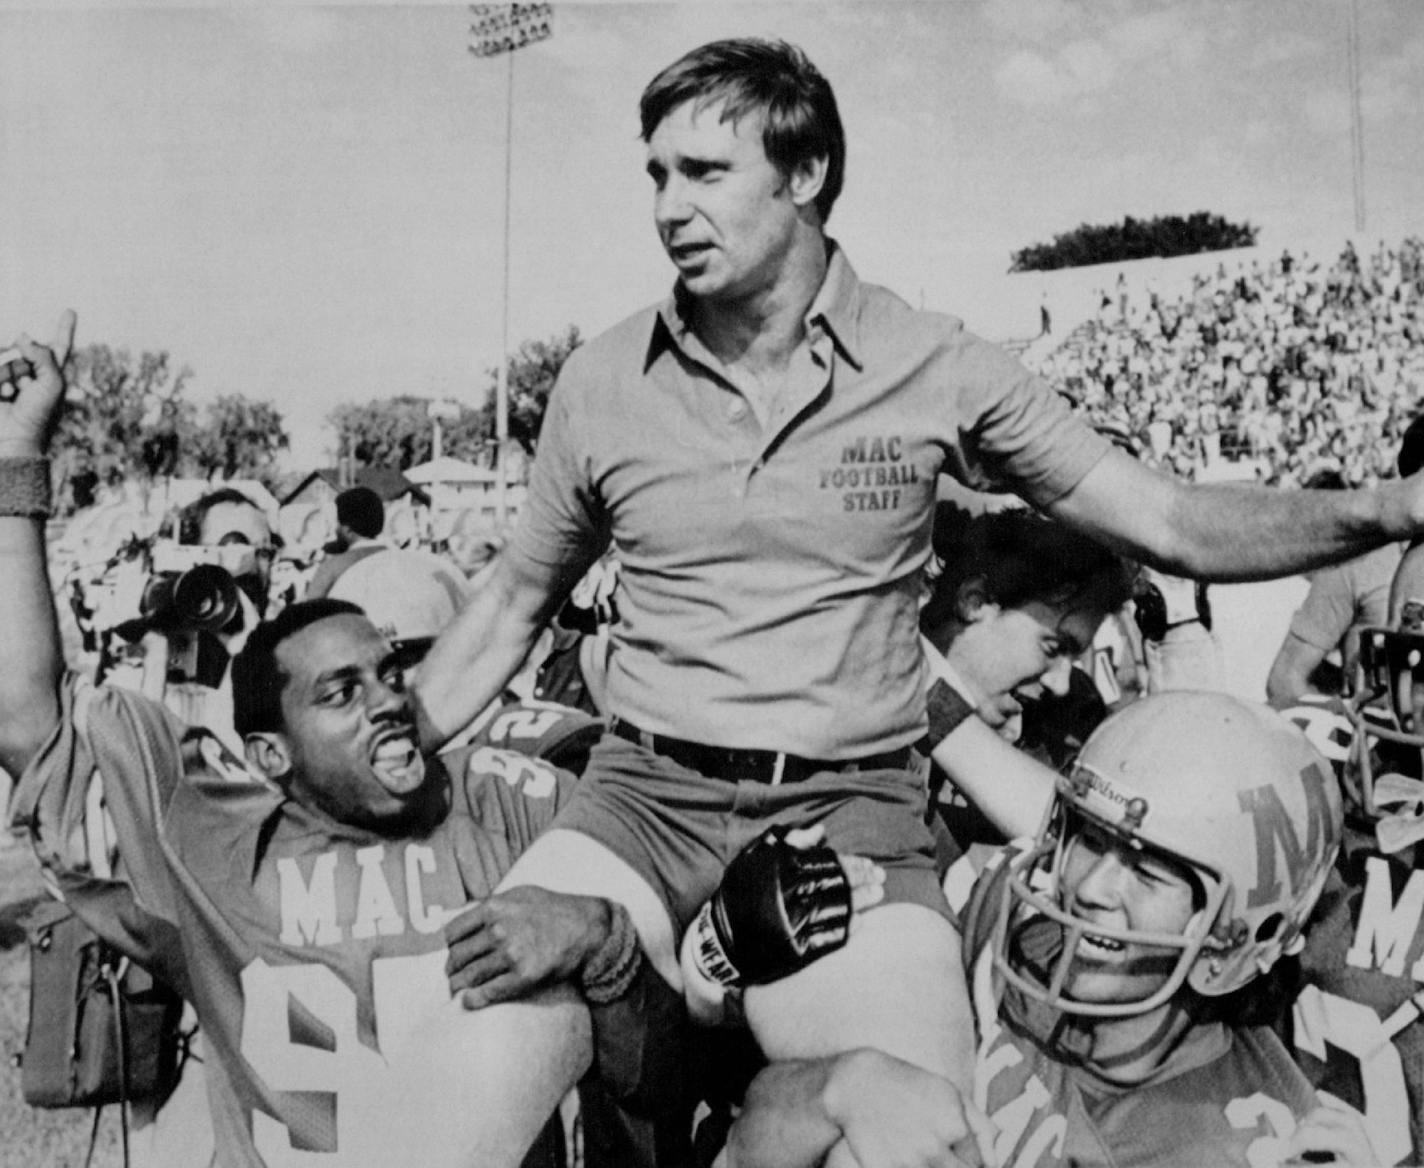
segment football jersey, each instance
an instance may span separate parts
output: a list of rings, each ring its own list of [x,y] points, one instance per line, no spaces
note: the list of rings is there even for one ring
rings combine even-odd
[[[1299,1061],[1320,1092],[1331,1094],[1363,1114],[1374,1150],[1383,1165],[1424,1163],[1424,976],[1424,870],[1417,845],[1391,853],[1380,847],[1374,824],[1350,809],[1347,795],[1346,832],[1339,858],[1310,924],[1300,962],[1301,986],[1290,1018],[1290,1034]],[[1301,699],[1286,715],[1302,727],[1336,769],[1346,793],[1357,788],[1361,752],[1372,744],[1357,741],[1348,706],[1337,698]],[[1373,771],[1376,776],[1407,768],[1418,775],[1417,750],[1413,764],[1400,769],[1375,749]]]
[[[991,937],[1012,850],[999,851],[973,884],[961,918],[965,961],[979,1034],[974,1080],[975,1102],[996,1125],[995,1156],[1004,1168],[1046,1168],[1056,1164],[1081,1168],[1202,1168],[1206,1165],[1254,1168],[1280,1163],[1282,1144],[1317,1100],[1276,1034],[1268,1029],[1207,1024],[1193,1028],[1147,1080],[1124,1087],[1106,1082],[1084,1067],[1048,1053],[1062,1040],[1062,1013],[1015,990],[1001,987],[993,971]],[[945,879],[952,905],[965,882],[963,871]]]
[[[29,828],[46,871],[86,922],[174,984],[195,1006],[207,1041],[210,1101],[220,1164],[321,1167],[373,1163],[371,1151],[400,1131],[411,1163],[423,1163],[421,1122],[401,1093],[429,1064],[442,1028],[456,1032],[462,1015],[446,987],[443,926],[454,909],[491,892],[516,855],[552,819],[574,779],[531,757],[480,745],[441,758],[451,784],[451,813],[424,835],[395,839],[337,822],[297,804],[248,770],[210,731],[186,725],[137,694],[69,679],[63,687],[61,724],[23,775],[12,804],[14,821]],[[454,1074],[418,1100],[432,1119],[461,1107],[461,1084]],[[106,868],[114,850],[122,867]]]
[[[507,699],[484,713],[466,733],[462,734],[447,747],[447,751],[473,746],[486,746],[509,750],[544,760],[576,775],[582,774],[593,746],[597,744],[607,727],[602,720],[573,707],[555,702],[532,700],[522,701],[508,694]]]

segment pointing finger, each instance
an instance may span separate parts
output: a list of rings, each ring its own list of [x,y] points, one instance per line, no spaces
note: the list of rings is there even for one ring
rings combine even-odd
[[[66,309],[61,314],[56,329],[54,342],[51,347],[57,365],[63,367],[72,350],[77,321],[76,313],[71,309]]]

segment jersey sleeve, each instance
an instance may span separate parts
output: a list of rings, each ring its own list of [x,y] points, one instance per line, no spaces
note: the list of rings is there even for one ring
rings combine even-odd
[[[182,977],[178,959],[176,894],[160,838],[163,814],[182,775],[184,726],[161,706],[130,691],[92,685],[72,674],[62,681],[60,719],[54,731],[21,776],[11,801],[11,827],[28,833],[50,887],[100,936],[181,988]]]
[[[567,800],[576,782],[575,776],[544,761],[505,749],[479,745],[469,747],[446,759],[452,782],[476,821],[493,834],[506,840],[516,856],[551,824],[558,811]]]
[[[500,710],[484,724],[470,742],[475,745],[488,746],[509,750],[547,762],[557,768],[578,775],[585,769],[591,749],[604,734],[605,725],[603,721],[571,707],[551,702],[528,701],[510,705]]]
[[[996,917],[1010,861],[1030,847],[1029,840],[1017,840],[1006,846],[991,847],[976,844],[958,858],[945,874],[943,888],[951,909],[952,920],[962,937],[962,951],[966,969],[970,969],[991,940]]]

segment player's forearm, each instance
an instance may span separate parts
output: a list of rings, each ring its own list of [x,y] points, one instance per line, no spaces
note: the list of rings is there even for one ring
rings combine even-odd
[[[1293,632],[1288,632],[1286,638],[1271,665],[1266,682],[1266,701],[1276,709],[1283,709],[1309,689],[1311,672],[1324,660],[1325,653],[1296,636]]]
[[[931,757],[945,772],[958,790],[969,800],[1008,838],[1032,835],[1038,828],[1055,789],[1056,776],[1053,771],[1003,739],[981,719],[974,717],[960,723],[932,749]]]
[[[5,665],[0,670],[0,764],[16,778],[52,730],[58,715],[57,686],[64,667],[60,639],[47,568],[43,520],[3,516],[0,520],[0,659]]]
[[[775,1062],[759,1073],[748,1088],[741,1111],[730,1132],[727,1144],[727,1168],[812,1168],[823,1163],[832,1148],[842,1140],[842,1129],[832,1114],[840,1089],[841,1064],[854,1054],[821,1059]]]
[[[523,664],[547,619],[543,605],[523,594],[502,563],[450,626],[442,632],[421,665],[414,689],[423,747],[434,750],[458,732],[491,703]]]

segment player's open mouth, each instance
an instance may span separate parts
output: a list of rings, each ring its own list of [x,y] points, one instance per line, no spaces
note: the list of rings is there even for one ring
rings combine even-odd
[[[424,778],[425,765],[415,740],[414,730],[408,726],[382,733],[375,739],[370,754],[370,763],[382,785],[394,793],[406,793],[418,787]]]
[[[1077,950],[1079,956],[1090,958],[1114,958],[1120,956],[1126,949],[1126,943],[1093,934],[1084,934],[1080,939]]]

